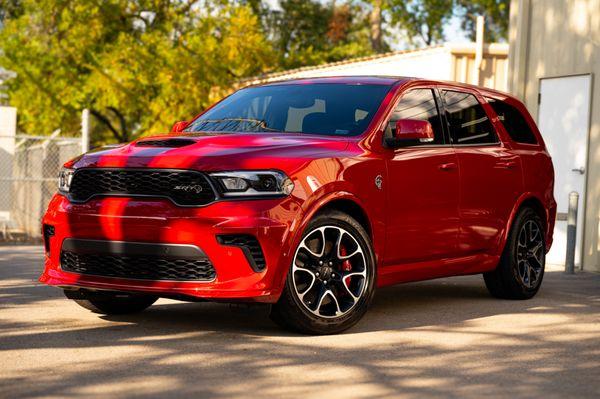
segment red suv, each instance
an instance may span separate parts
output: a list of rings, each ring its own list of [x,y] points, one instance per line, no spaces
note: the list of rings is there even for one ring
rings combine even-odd
[[[523,300],[536,295],[544,275],[545,255],[551,245],[556,206],[553,196],[553,166],[537,127],[521,102],[504,93],[460,84],[391,77],[343,77],[294,80],[241,89],[188,122],[177,122],[170,135],[145,138],[114,148],[100,148],[66,163],[59,177],[59,192],[52,200],[43,221],[46,256],[41,282],[63,288],[68,298],[93,311],[103,313],[126,313],[144,310],[160,297],[190,300],[265,302],[272,304],[271,316],[278,324],[306,333],[323,334],[340,332],[356,323],[365,313],[378,286],[449,276],[481,273],[492,296]]]

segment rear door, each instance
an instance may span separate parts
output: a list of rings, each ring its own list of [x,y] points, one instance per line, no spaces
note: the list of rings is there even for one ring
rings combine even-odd
[[[388,220],[386,226],[386,263],[391,264],[409,263],[449,257],[455,254],[458,230],[458,212],[459,178],[458,161],[454,150],[450,144],[440,116],[440,101],[433,88],[413,88],[403,94],[396,106],[386,127],[386,135],[390,136],[396,119],[416,119],[429,121],[434,131],[435,140],[430,143],[407,147],[389,149],[387,197]]]
[[[509,148],[499,140],[490,116],[482,105],[482,99],[475,91],[451,88],[441,88],[440,93],[444,103],[446,120],[451,133],[451,140],[457,156],[460,169],[460,195],[459,206],[460,226],[458,240],[458,249],[461,255],[496,251],[511,212],[522,190],[522,167],[519,157]]]

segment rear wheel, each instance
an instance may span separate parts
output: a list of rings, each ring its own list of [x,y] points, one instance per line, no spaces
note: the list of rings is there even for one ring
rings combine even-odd
[[[532,208],[524,208],[518,214],[512,227],[503,253],[499,264],[496,270],[484,274],[484,280],[489,291],[494,297],[509,299],[528,299],[533,297],[539,289],[543,278],[545,267],[545,235],[542,220]]]
[[[375,285],[375,261],[369,237],[363,227],[349,215],[336,211],[329,211],[318,216],[310,222],[295,253],[281,298],[273,307],[271,315],[272,319],[284,327],[308,334],[331,334],[340,332],[354,325],[365,313],[373,297]]]
[[[73,300],[79,305],[95,313],[110,315],[137,313],[144,310],[153,304],[159,298],[155,296],[116,292],[76,290],[65,290],[64,292],[66,297]]]

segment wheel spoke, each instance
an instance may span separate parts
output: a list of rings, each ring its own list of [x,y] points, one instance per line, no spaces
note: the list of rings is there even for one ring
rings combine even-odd
[[[343,313],[341,310],[339,303],[336,296],[335,295],[331,290],[328,290],[326,294],[328,294],[333,300],[336,306],[336,311],[335,315],[337,316]]]
[[[533,267],[536,271],[541,269],[542,267],[542,263],[537,257],[533,256],[528,259],[528,264]],[[532,260],[534,264],[535,262],[535,265],[532,265]]]
[[[347,279],[349,277],[360,276],[364,278],[365,276],[366,278],[366,271],[362,270],[364,271],[355,272],[351,272],[343,274],[343,280]]]
[[[530,264],[529,265],[529,283],[530,287],[534,285],[537,280],[538,276],[538,274],[535,268]]]
[[[363,277],[362,274],[358,273],[353,273],[351,276],[347,275],[342,278],[341,281],[342,286],[344,287],[347,293],[351,296],[355,303],[358,299],[360,298],[354,294],[351,290],[347,281],[350,281],[351,277],[355,275]]]
[[[319,253],[315,252],[306,244],[306,240],[312,236],[314,232],[310,234],[304,239],[300,245],[300,248],[305,250],[310,253],[313,257],[317,258],[321,258],[324,254],[326,245],[326,241],[325,237],[324,228],[323,228],[316,230],[320,233],[321,237],[321,249]]]
[[[317,301],[317,305],[315,309],[314,310],[317,314],[321,315],[321,314],[320,310],[323,304],[323,302],[329,291],[323,286],[321,286],[318,296]]]
[[[543,245],[542,241],[538,241],[537,244],[533,245],[530,249],[531,251],[535,253],[542,249]]]
[[[303,300],[304,296],[312,289],[316,280],[316,276],[312,271],[305,268],[297,267],[295,269],[296,272],[303,272],[309,274],[311,277],[311,281],[308,287],[302,292],[298,292],[298,294],[300,298],[300,300]]]
[[[362,254],[362,252],[359,247],[358,249],[355,250],[355,251],[348,255],[342,255],[338,253],[338,259],[342,260],[346,260],[349,259],[358,254]]]
[[[536,241],[536,239],[539,234],[539,230],[535,223],[531,222],[530,223],[530,243],[535,243]]]

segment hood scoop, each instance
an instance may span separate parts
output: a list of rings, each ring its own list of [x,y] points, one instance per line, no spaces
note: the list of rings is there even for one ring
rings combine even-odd
[[[194,144],[197,142],[191,139],[175,138],[169,138],[167,139],[155,139],[139,141],[136,144],[137,147],[153,147],[158,148],[156,147],[169,148],[178,148]]]

